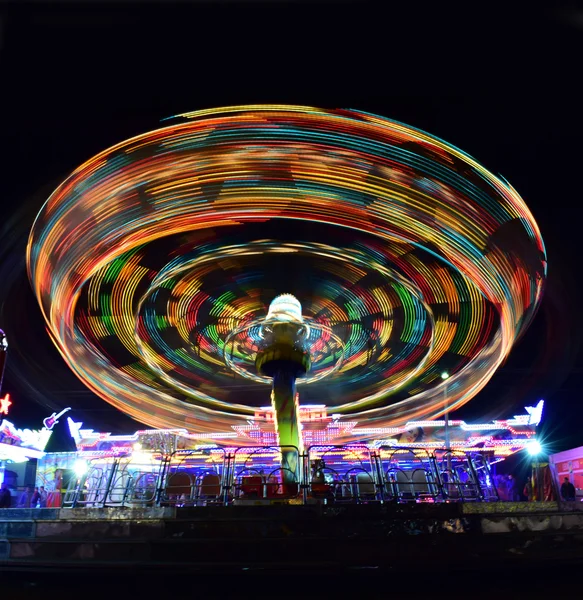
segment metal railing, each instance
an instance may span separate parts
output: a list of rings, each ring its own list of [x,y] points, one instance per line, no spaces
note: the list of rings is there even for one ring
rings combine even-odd
[[[383,481],[378,469],[374,455],[366,445],[350,444],[352,445],[314,445],[309,448],[304,465],[304,474],[305,488],[311,497],[317,499],[324,499],[328,502],[341,503],[355,503],[382,502]]]
[[[224,503],[243,503],[249,501],[287,499],[300,497],[301,489],[302,456],[296,446],[270,446],[253,448],[243,447],[237,448],[233,453],[227,456],[229,480],[227,478],[224,499]]]
[[[85,506],[93,508],[111,506],[153,506],[159,503],[158,491],[167,465],[167,459],[151,457],[148,464],[139,464],[130,456],[125,456],[105,459],[94,459],[88,462],[86,473],[71,479],[63,497],[63,506],[76,508]]]
[[[408,448],[380,447],[376,454],[384,484],[383,489],[385,501],[409,502],[428,501],[437,502],[444,499],[444,495],[435,462],[435,457],[424,449]]]
[[[293,500],[297,503],[318,503],[355,504],[397,502],[469,502],[498,501],[498,497],[487,459],[481,454],[441,450],[431,453],[422,449],[386,447],[371,449],[361,444],[342,445],[313,445],[303,453],[292,446],[242,447],[229,451],[218,448],[209,449],[208,455],[201,455],[201,451],[178,450],[169,455],[150,455],[140,460],[130,456],[99,458],[89,461],[86,473],[72,480],[63,496],[63,507],[203,506],[254,503],[269,503],[279,500]],[[282,456],[287,462],[281,465]]]

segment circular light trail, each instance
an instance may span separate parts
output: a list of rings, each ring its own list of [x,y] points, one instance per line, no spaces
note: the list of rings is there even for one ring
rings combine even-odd
[[[82,164],[52,194],[37,217],[30,236],[27,254],[29,276],[53,339],[66,362],[89,388],[124,412],[153,427],[183,427],[193,432],[208,433],[238,425],[266,401],[266,389],[253,365],[270,302],[281,293],[292,292],[302,304],[312,362],[309,387],[299,381],[302,401],[318,401],[349,420],[367,419],[367,428],[402,424],[405,420],[434,418],[444,411],[443,389],[447,386],[449,411],[455,410],[481,390],[532,320],[540,301],[546,275],[545,249],[536,223],[518,192],[466,154],[432,135],[385,118],[357,111],[288,106],[241,106],[188,113],[176,123],[117,144]]]

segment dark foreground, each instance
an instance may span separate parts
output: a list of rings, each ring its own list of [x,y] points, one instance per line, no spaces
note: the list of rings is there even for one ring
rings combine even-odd
[[[215,597],[342,598],[355,594],[364,598],[386,598],[398,592],[413,598],[466,596],[479,598],[512,593],[518,598],[571,592],[583,562],[583,513],[562,510],[553,503],[546,504],[416,505],[362,505],[338,507],[272,506],[222,507],[198,507],[190,509],[7,509],[0,513],[0,583],[3,595],[11,591],[12,598],[55,597],[59,594],[104,594],[115,599],[120,593],[159,594],[169,597],[194,597],[204,593]]]
[[[398,594],[408,598],[495,598],[499,597],[530,598],[578,597],[576,575],[581,569],[580,563],[559,562],[512,568],[478,568],[458,571],[454,566],[437,573],[421,564],[415,569],[399,571],[351,568],[333,569],[296,569],[244,571],[238,572],[211,569],[197,574],[185,574],[165,567],[161,570],[126,570],[122,572],[101,569],[75,573],[57,570],[45,573],[37,571],[18,570],[0,574],[3,595],[10,594],[9,598],[47,598],[66,597],[70,594],[79,595],[85,598],[101,597],[115,599],[132,593],[145,597],[161,596],[167,598],[198,598],[204,595],[210,598],[372,598],[386,599]]]

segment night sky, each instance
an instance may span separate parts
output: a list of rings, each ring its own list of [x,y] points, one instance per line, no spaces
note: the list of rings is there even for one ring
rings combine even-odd
[[[461,14],[381,11],[367,2],[273,3],[183,3],[166,8],[158,4],[36,4],[0,8],[0,101],[2,121],[0,155],[0,325],[7,333],[10,346],[3,388],[13,396],[10,418],[16,425],[37,427],[51,412],[71,405],[73,417],[98,430],[132,432],[140,426],[88,391],[72,374],[50,342],[26,276],[24,258],[27,236],[35,216],[47,196],[75,167],[99,151],[129,137],[159,127],[161,119],[183,112],[218,106],[258,103],[283,103],[364,110],[399,120],[438,136],[466,151],[493,172],[506,178],[525,199],[541,229],[548,253],[549,280],[542,306],[532,326],[486,388],[454,416],[471,421],[510,417],[542,398],[547,401],[543,432],[555,450],[583,444],[581,392],[583,357],[581,350],[581,256],[583,95],[580,60],[583,55],[583,13],[566,8],[532,13],[473,12]]]

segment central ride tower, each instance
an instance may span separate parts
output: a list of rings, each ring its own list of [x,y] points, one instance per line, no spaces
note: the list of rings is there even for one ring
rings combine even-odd
[[[272,378],[272,404],[274,411],[276,432],[281,450],[282,479],[285,488],[290,489],[298,480],[298,458],[303,450],[299,406],[296,390],[296,379],[306,375],[312,364],[307,342],[310,334],[310,328],[303,320],[301,303],[292,294],[281,294],[271,302],[266,319],[261,326],[260,333],[262,341],[254,363],[259,374]]]

